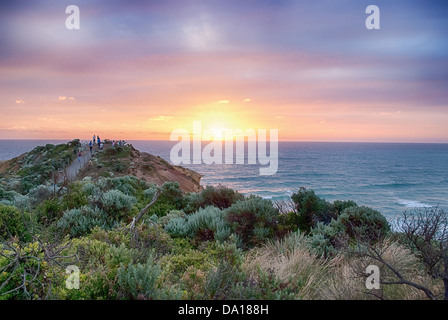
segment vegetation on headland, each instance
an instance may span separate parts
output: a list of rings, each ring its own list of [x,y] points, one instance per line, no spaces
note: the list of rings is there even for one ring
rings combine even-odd
[[[292,195],[290,202],[280,203],[254,196],[245,196],[229,188],[208,186],[196,192],[184,191],[178,182],[172,181],[155,184],[150,175],[157,175],[157,165],[138,177],[127,173],[137,160],[130,155],[137,152],[131,146],[109,147],[93,156],[89,167],[79,173],[76,180],[57,183],[52,173],[62,169],[64,161],[74,159],[72,150],[78,140],[65,145],[40,147],[6,164],[7,168],[0,173],[0,299],[331,299],[447,299],[448,285],[447,214],[439,208],[425,208],[404,214],[400,222],[400,230],[393,231],[389,222],[377,211],[350,201],[329,202],[303,187]],[[374,264],[380,268],[381,289],[366,289],[366,267]],[[79,289],[67,287],[67,266],[79,267]],[[188,180],[189,175],[181,178],[181,182]],[[142,161],[144,166],[154,163]]]

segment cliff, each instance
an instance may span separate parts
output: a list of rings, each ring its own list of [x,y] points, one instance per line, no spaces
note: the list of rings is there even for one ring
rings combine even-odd
[[[144,180],[159,185],[170,181],[179,183],[182,192],[197,192],[203,189],[200,184],[201,175],[194,171],[178,166],[174,166],[158,156],[136,150],[132,145],[120,146],[113,146],[109,143],[105,143],[103,150],[93,150],[93,154],[79,143],[79,140],[73,140],[66,144],[39,146],[31,151],[9,160],[0,162],[0,187],[6,190],[13,190],[25,194],[38,185],[43,184],[62,183],[64,175],[69,175],[71,180],[81,179],[89,175],[93,178],[132,175]],[[82,161],[78,162],[75,150],[82,150]]]
[[[159,156],[155,156],[151,154],[137,150],[130,144],[125,147],[114,147],[106,143],[104,149],[95,152],[85,167],[79,172],[78,177],[81,178],[88,176],[95,178],[102,176],[119,176],[132,175],[140,179],[159,185],[170,181],[179,183],[180,187],[183,192],[197,192],[203,189],[200,184],[201,175],[194,171],[178,166],[173,166]]]

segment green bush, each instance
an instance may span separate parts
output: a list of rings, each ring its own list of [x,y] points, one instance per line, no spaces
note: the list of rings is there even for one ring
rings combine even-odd
[[[315,194],[313,190],[306,190],[306,188],[301,187],[298,192],[293,194],[291,197],[296,206],[296,209],[298,213],[297,221],[300,231],[308,233],[314,225],[318,222],[328,220],[330,216],[329,204],[326,200],[322,199]]]
[[[136,202],[136,198],[125,194],[119,190],[112,189],[106,192],[96,201],[96,205],[99,207],[111,217],[115,219],[120,220],[128,215],[131,211],[133,206]]]
[[[347,248],[350,241],[359,241],[371,243],[375,242],[386,235],[390,232],[390,226],[386,218],[377,211],[365,206],[358,207],[356,206],[349,206],[340,214],[337,220],[333,220],[327,225],[321,222],[317,223],[311,231],[311,235],[310,239],[311,245],[318,254],[322,254],[326,256],[335,254],[338,250]]]
[[[160,227],[165,227],[172,219],[177,218],[185,218],[186,216],[184,212],[179,210],[171,210],[164,216],[159,218],[158,215],[156,221],[158,225],[162,226]]]
[[[177,182],[166,182],[160,187],[161,189],[161,193],[158,199],[158,203],[165,203],[174,206],[174,209],[181,209],[183,206],[183,195],[179,185]]]
[[[146,182],[137,178],[138,177],[130,176],[123,176],[125,177],[120,177],[108,178],[106,181],[108,189],[116,189],[122,192],[127,195],[133,196],[137,196],[138,194],[138,190],[144,189],[146,185]]]
[[[379,212],[371,208],[364,206],[359,207],[347,207],[339,217],[337,221],[345,227],[345,231],[348,236],[355,239],[371,241],[375,242],[390,232],[390,225],[385,217]]]
[[[8,205],[0,204],[0,237],[7,240],[10,236],[17,237],[21,239],[28,239],[30,236],[27,230],[25,223],[29,220],[26,216],[21,213],[19,209],[13,206]]]
[[[63,197],[63,202],[62,200],[63,208],[65,209],[69,209],[78,208],[82,206],[88,205],[88,196],[83,190],[83,184],[80,182],[75,182],[69,185],[67,192]]]
[[[61,218],[63,213],[63,209],[61,204],[57,198],[49,200],[46,200],[39,204],[37,208],[36,207],[37,215],[37,216],[40,222],[45,225],[48,225],[55,221],[56,221]]]
[[[215,207],[210,206],[203,209],[202,208],[190,215],[184,216],[180,215],[177,217],[173,217],[165,224],[165,230],[173,236],[176,237],[182,237],[187,236],[196,238],[199,241],[215,240],[225,241],[230,235],[231,231],[229,223],[225,220],[225,213],[221,210]]]
[[[236,234],[241,240],[244,247],[251,247],[262,243],[275,235],[278,229],[278,218],[279,214],[277,209],[273,205],[271,201],[257,196],[250,196],[244,200],[236,202],[226,210],[226,218],[232,228]]]
[[[123,242],[119,246],[113,245],[111,245],[106,255],[106,262],[109,268],[119,267],[121,263],[122,264],[127,265],[134,261],[135,258],[137,257],[138,253],[135,249],[128,249]]]
[[[325,225],[325,224],[321,222],[317,223],[311,231],[309,241],[310,239],[310,245],[315,253],[321,256],[327,257],[336,254],[338,250],[346,248],[349,238],[345,231],[344,227],[341,223],[336,220],[332,220],[329,224]]]
[[[68,210],[70,211],[65,212],[61,219],[58,220],[57,226],[72,237],[77,237],[85,235],[89,233],[93,228],[97,226],[105,230],[109,230],[118,224],[116,220],[112,219],[101,209],[97,207],[93,208],[86,206],[82,206],[84,207]]]
[[[197,211],[200,208],[204,208],[208,206],[212,206],[216,207],[220,209],[225,209],[229,207],[236,202],[245,199],[243,195],[229,188],[222,186],[215,187],[213,186],[208,186],[199,193],[192,193],[186,196],[186,201],[185,212],[189,213]]]
[[[181,292],[177,292],[163,285],[160,279],[160,275],[162,271],[160,266],[154,260],[151,256],[145,264],[130,264],[126,266],[122,264],[117,273],[117,283],[120,296],[126,298],[144,300],[155,299],[153,300],[162,299],[166,300],[169,299],[181,299]]]
[[[165,182],[161,187],[154,185],[143,191],[144,197],[151,200],[158,190],[160,193],[159,197],[156,203],[149,209],[147,214],[148,216],[155,215],[162,217],[172,210],[178,210],[182,209],[184,200],[182,192],[178,183],[176,182]]]
[[[165,225],[165,229],[171,236],[176,237],[184,237],[188,235],[189,233],[188,224],[187,226],[186,219],[183,217],[175,217],[171,219],[170,219],[168,223]]]

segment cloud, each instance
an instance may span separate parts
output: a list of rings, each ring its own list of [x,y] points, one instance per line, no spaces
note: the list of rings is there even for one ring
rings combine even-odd
[[[175,117],[172,116],[155,116],[157,117],[153,117],[148,120],[152,121],[166,121],[171,119]]]
[[[249,98],[247,98],[242,101],[246,102],[250,102],[253,101]]]
[[[219,103],[222,104],[228,104],[231,102],[228,100],[220,100]]]
[[[72,101],[76,99],[73,97],[59,96],[58,99],[59,101],[63,101],[70,100]]]
[[[17,99],[16,102],[16,104],[25,104],[26,102],[25,101],[21,99]]]

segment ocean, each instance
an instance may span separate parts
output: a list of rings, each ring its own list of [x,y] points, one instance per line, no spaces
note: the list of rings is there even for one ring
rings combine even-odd
[[[359,204],[369,206],[379,211],[390,219],[406,210],[420,207],[435,207],[448,208],[448,144],[379,143],[340,143],[318,142],[279,142],[278,172],[271,176],[259,176],[260,165],[238,165],[234,164],[222,165],[182,165],[203,174],[202,185],[223,185],[234,189],[244,194],[254,194],[274,200],[285,200],[301,187],[314,190],[316,194],[329,201],[340,200],[353,200]],[[35,146],[51,143],[55,144],[68,142],[57,140],[0,140],[0,160],[9,159],[31,150]],[[170,151],[175,142],[165,141],[149,141],[138,140],[130,141],[138,150],[157,155],[170,162]]]

